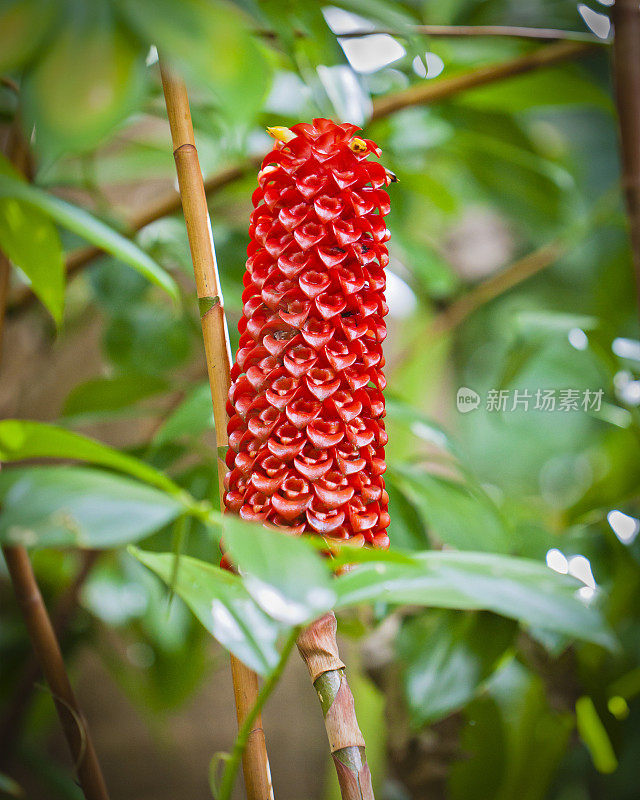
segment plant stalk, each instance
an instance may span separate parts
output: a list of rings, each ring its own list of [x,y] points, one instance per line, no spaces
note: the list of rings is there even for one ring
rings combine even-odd
[[[600,42],[562,42],[540,48],[529,54],[478,69],[470,70],[451,77],[425,82],[409,89],[374,100],[372,120],[379,120],[410,106],[425,105],[453,97],[461,91],[503,80],[513,76],[555,64],[575,59],[594,51],[601,46]],[[125,229],[131,235],[151,223],[178,210],[181,204],[180,193],[171,190],[157,202],[132,217]],[[262,160],[262,155],[224,170],[208,178],[204,183],[205,191],[208,196],[216,193],[232,183],[243,178],[258,167]],[[98,247],[88,246],[73,251],[66,257],[67,278],[73,277],[103,252]],[[29,288],[24,288],[14,296],[9,306],[12,313],[29,307],[36,297]]]
[[[39,661],[32,652],[22,668],[20,680],[11,697],[11,701],[0,723],[0,759],[4,760],[18,741],[23,721],[31,699],[40,670]],[[54,632],[59,642],[64,643],[64,639],[76,607],[80,591],[100,554],[96,549],[81,552],[82,563],[73,581],[62,595],[57,603],[51,618]]]
[[[4,546],[3,552],[14,590],[24,618],[35,652],[52,695],[64,733],[74,760],[78,781],[87,800],[108,800],[108,794],[95,749],[86,724],[68,677],[59,645],[34,575],[27,551],[24,547]]]
[[[635,0],[616,0],[613,10],[614,33],[613,48],[613,59],[614,77],[619,124],[619,131],[622,166],[622,186],[626,204],[638,301],[640,308],[640,8]]]
[[[299,629],[295,628],[292,632],[283,647],[278,663],[272,672],[268,675],[263,684],[252,707],[248,710],[241,725],[230,757],[223,772],[219,794],[216,800],[229,800],[234,787],[239,764],[244,752],[250,741],[254,728],[254,722],[259,716],[267,700],[276,686],[283,672],[298,635]]]
[[[340,660],[336,639],[336,618],[332,611],[321,617],[299,635],[297,642],[299,652],[307,667],[323,711],[325,726],[343,800],[374,800],[371,775],[366,759],[364,738],[358,726],[353,696],[347,681],[344,663]]]
[[[185,84],[172,73],[161,60],[160,65],[168,117],[170,125],[180,193],[194,269],[209,380],[212,397],[218,458],[217,463],[220,500],[223,509],[223,481],[226,470],[225,458],[228,447],[226,403],[230,384],[230,347],[205,191],[192,125],[189,102]],[[242,732],[246,723],[250,729],[242,755],[243,769],[248,800],[273,800],[273,793],[266,744],[259,708],[253,713],[259,695],[257,674],[232,655],[231,664],[235,700],[239,726]]]

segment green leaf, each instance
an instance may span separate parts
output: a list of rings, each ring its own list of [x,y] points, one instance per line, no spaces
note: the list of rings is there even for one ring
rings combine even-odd
[[[579,328],[585,330],[592,330],[598,326],[598,321],[596,317],[591,316],[546,310],[533,311],[523,311],[514,315],[514,328],[523,335],[546,334],[556,335],[567,334],[572,328]]]
[[[544,627],[611,648],[617,645],[599,610],[582,603],[575,594],[581,583],[552,571],[540,562],[501,555],[467,552],[431,551],[412,556],[413,565],[398,563],[385,563],[383,554],[380,563],[363,564],[351,572],[336,579],[334,584],[338,597],[337,607],[342,608],[363,603],[382,601],[389,603],[425,605],[444,608],[485,609],[528,625]]]
[[[572,713],[553,711],[547,696],[547,688],[541,677],[530,672],[513,659],[490,680],[486,692],[468,706],[465,714],[467,723],[463,730],[460,747],[470,757],[458,760],[452,767],[447,795],[454,800],[473,800],[477,798],[497,800],[544,800],[549,797],[549,786],[565,753],[574,722]]]
[[[0,473],[0,542],[33,546],[62,547],[69,546],[106,549],[136,541],[166,525],[184,511],[184,505],[171,495],[133,480],[94,469],[64,466],[9,469]]]
[[[35,208],[14,198],[9,197],[0,199],[0,248],[16,266],[20,268],[28,279],[34,292],[50,312],[58,326],[62,322],[64,303],[65,269],[61,243],[55,226],[47,215]]]
[[[95,146],[140,105],[143,96],[145,69],[143,52],[133,37],[119,25],[109,3],[104,0],[93,0],[89,7],[75,1],[62,8],[62,23],[50,47],[46,49],[24,82],[22,93],[25,119],[28,125],[36,128],[36,147],[57,155],[64,151],[86,150]]]
[[[589,696],[582,696],[576,702],[576,722],[579,735],[589,751],[594,765],[599,772],[605,774],[613,773],[618,768],[618,762],[611,742],[592,700]]]
[[[232,560],[246,576],[245,585],[258,604],[274,618],[291,625],[295,625],[312,620],[331,607],[336,598],[330,571],[323,558],[315,552],[310,544],[299,538],[255,524],[248,523],[232,515],[225,515],[223,525],[224,542]]]
[[[516,629],[515,623],[491,614],[472,612],[465,614],[445,610],[421,615],[404,622],[398,640],[398,649],[402,670],[405,696],[412,723],[418,727],[438,720],[466,704],[474,696],[482,682],[486,680],[496,667],[512,643]]]
[[[412,434],[418,438],[450,453],[457,456],[459,452],[456,444],[447,431],[436,421],[400,398],[392,395],[386,397],[386,419],[409,426]]]
[[[50,29],[56,10],[56,3],[52,0],[4,0],[0,13],[0,41],[2,45],[0,52],[0,73],[5,74],[24,65],[38,52],[47,33]]]
[[[464,484],[401,465],[394,465],[392,471],[396,483],[413,502],[420,512],[437,539],[444,543],[460,549],[508,552],[510,548],[510,536],[496,507],[480,487]]]
[[[262,611],[251,596],[237,575],[208,563],[182,555],[174,592],[180,596],[206,628],[220,643],[250,667],[261,674],[266,674],[278,664],[279,656],[276,645],[279,634],[285,629]],[[174,558],[173,553],[152,553],[130,548],[131,553],[169,585],[172,581]]]
[[[270,68],[256,40],[242,14],[230,4],[214,0],[183,0],[179,3],[165,0],[119,0],[119,5],[134,29],[148,42],[155,45],[169,60],[177,62],[182,73],[214,94],[220,104],[220,111],[231,122],[248,121],[260,110],[270,82]]]
[[[158,446],[183,436],[197,436],[207,430],[212,431],[214,426],[211,391],[208,381],[195,387],[178,407],[166,418],[161,426],[157,431],[153,439],[153,445]]]
[[[0,462],[18,461],[35,458],[51,458],[79,460],[124,472],[168,493],[183,496],[183,490],[161,472],[142,461],[122,453],[95,440],[53,425],[35,421],[13,420],[0,421]]]
[[[140,372],[147,374],[159,373],[176,368],[188,358],[193,344],[193,330],[187,317],[178,317],[169,310],[150,304],[134,306],[112,317],[110,324],[106,331],[104,339],[107,354],[122,370]]]
[[[67,397],[62,412],[63,416],[73,417],[88,415],[102,415],[106,413],[126,410],[141,400],[168,391],[170,385],[165,378],[155,376],[132,374],[128,373],[111,378],[95,378],[80,384],[73,389]]]
[[[387,532],[394,547],[410,551],[423,550],[429,548],[429,542],[426,527],[422,518],[414,503],[409,499],[399,486],[394,483],[392,475],[386,475],[386,489],[389,495],[390,524]]]
[[[461,95],[457,102],[475,108],[503,110],[511,114],[530,109],[535,106],[572,105],[594,106],[612,112],[611,97],[583,70],[573,65],[564,66],[548,68],[476,88]]]
[[[59,224],[123,261],[138,271],[150,281],[163,289],[176,301],[179,297],[179,289],[172,277],[135,244],[84,210],[13,177],[7,169],[8,162],[0,156],[0,199],[9,198],[23,202],[47,215]]]

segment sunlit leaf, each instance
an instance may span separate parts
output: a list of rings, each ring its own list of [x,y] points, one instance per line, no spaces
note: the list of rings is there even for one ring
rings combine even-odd
[[[576,702],[576,722],[579,735],[589,751],[595,767],[600,772],[606,774],[614,772],[619,764],[610,739],[591,698],[587,696],[582,696]]]
[[[58,466],[6,469],[0,472],[0,542],[43,547],[57,547],[110,548],[136,541],[162,527],[184,512],[184,505],[172,495],[129,478],[89,468]]]
[[[173,278],[135,244],[84,210],[37,188],[26,184],[7,173],[5,160],[0,158],[0,199],[10,198],[27,204],[45,214],[64,227],[128,264],[146,277],[150,281],[161,287],[174,299],[179,298],[179,290]]]
[[[277,638],[285,628],[262,611],[248,592],[240,578],[228,571],[203,561],[183,556],[180,561],[175,587],[176,594],[181,597],[210,633],[224,646],[253,669],[262,674],[266,673],[278,663]],[[151,553],[132,548],[131,552],[144,564],[159,575],[166,584],[170,585],[172,579],[174,558],[173,553]]]
[[[72,459],[114,469],[128,474],[167,492],[178,494],[183,494],[181,488],[162,473],[144,462],[120,452],[95,440],[57,426],[40,422],[15,419],[0,421],[0,462],[7,462],[38,458]]]
[[[28,279],[34,292],[50,312],[58,325],[63,319],[65,271],[61,245],[57,230],[47,215],[35,208],[14,198],[2,198],[0,202],[0,248],[16,266],[20,268]]]
[[[313,619],[331,607],[336,598],[329,569],[321,558],[305,541],[282,532],[268,529],[256,524],[249,524],[231,514],[224,517],[223,532],[225,547],[242,573],[246,574],[245,585],[258,604],[273,617],[291,625],[296,625]]]
[[[510,548],[510,537],[499,511],[486,494],[478,487],[445,478],[403,465],[394,465],[393,472],[397,484],[414,503],[426,522],[430,531],[442,542],[466,550],[482,550],[508,552]]]
[[[615,646],[612,636],[598,609],[586,605],[575,595],[580,585],[578,581],[551,571],[544,563],[500,555],[467,552],[433,551],[413,556],[414,565],[391,563],[363,564],[351,572],[336,579],[335,585],[338,596],[338,607],[370,602],[383,601],[389,603],[425,605],[446,608],[489,610],[529,625],[544,627],[609,647]]]
[[[119,0],[119,5],[134,28],[151,44],[155,44],[165,57],[178,64],[183,73],[213,93],[220,104],[220,110],[227,120],[235,122],[250,120],[259,109],[265,97],[270,82],[270,68],[245,19],[232,5],[220,0],[183,0],[179,4],[168,0]]]
[[[480,613],[462,614],[445,610],[416,616],[404,623],[398,639],[398,651],[403,674],[405,697],[413,724],[420,726],[441,718],[467,703],[475,694],[482,682],[488,678],[513,640],[516,629],[515,623],[490,614]]]

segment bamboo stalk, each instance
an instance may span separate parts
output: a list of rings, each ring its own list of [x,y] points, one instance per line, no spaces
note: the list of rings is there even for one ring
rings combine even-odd
[[[600,47],[601,42],[562,42],[540,48],[529,54],[478,69],[470,70],[449,78],[444,78],[419,84],[411,89],[401,91],[375,100],[373,106],[373,120],[380,120],[404,108],[417,105],[425,105],[452,97],[461,91],[503,80],[513,76],[580,57]],[[180,193],[172,190],[158,201],[132,217],[127,227],[127,232],[132,235],[145,226],[178,210],[181,204]],[[212,195],[256,169],[262,160],[262,156],[248,160],[243,164],[228,168],[208,178],[204,184],[207,196]],[[82,270],[104,251],[90,246],[71,251],[66,260],[67,277],[71,278]],[[25,287],[16,294],[9,305],[11,312],[18,312],[29,307],[35,299],[33,292]]]
[[[616,0],[613,10],[614,33],[613,60],[622,165],[622,183],[626,204],[638,302],[640,308],[640,8],[635,0]]]
[[[24,547],[4,546],[3,552],[15,594],[22,611],[32,644],[55,703],[59,718],[74,761],[79,783],[87,800],[108,800],[108,794],[95,749],[86,724],[68,677],[59,645],[34,575],[27,551]]]
[[[218,460],[218,478],[221,506],[223,506],[223,479],[226,469],[224,461],[228,447],[226,402],[230,383],[230,348],[205,192],[194,136],[186,87],[161,61],[161,74],[172,138],[180,192],[194,269],[208,372],[213,404]],[[245,784],[248,800],[272,800],[273,794],[265,737],[259,712],[253,720],[242,758]],[[257,674],[232,655],[231,666],[238,723],[240,728],[256,703],[259,691]]]

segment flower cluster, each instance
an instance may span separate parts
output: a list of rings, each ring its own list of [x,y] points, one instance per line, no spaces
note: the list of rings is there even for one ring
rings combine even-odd
[[[354,137],[358,127],[315,118],[312,124],[298,124],[289,129],[271,129],[280,140],[263,161],[253,201],[239,348],[231,376],[225,508],[247,519],[288,529],[387,548],[388,498],[384,481],[386,441],[382,342],[386,335],[385,268],[388,262],[384,216],[389,212],[389,196],[382,187],[389,184],[392,175],[377,162],[366,160],[369,154],[381,155],[374,142]]]

